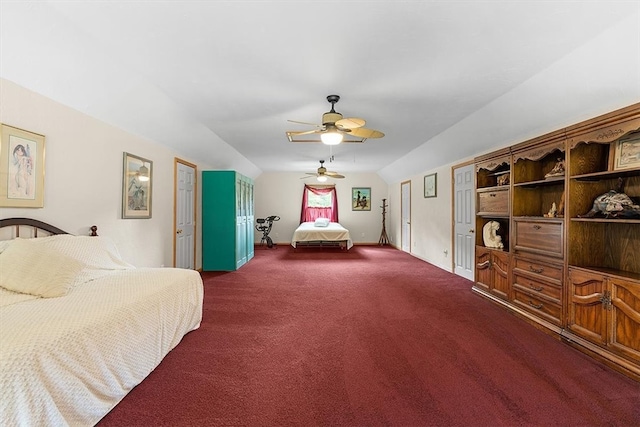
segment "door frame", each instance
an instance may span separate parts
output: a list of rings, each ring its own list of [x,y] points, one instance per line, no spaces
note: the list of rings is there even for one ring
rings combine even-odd
[[[411,236],[412,232],[411,228],[412,200],[412,184],[411,180],[407,180],[400,183],[400,218],[401,222],[400,227],[400,250],[404,251],[403,232],[404,228],[403,219],[404,221],[403,212],[404,207],[403,204],[403,194],[402,190],[405,184],[408,184],[408,193],[409,203],[408,222],[409,226],[408,241],[408,249],[407,253],[412,253],[411,240]]]
[[[176,252],[177,248],[176,243],[177,213],[178,203],[177,204],[178,192],[178,165],[181,164],[194,169],[194,175],[195,177],[194,184],[193,213],[194,234],[193,245],[193,265],[195,270],[198,270],[196,262],[197,256],[197,212],[198,186],[198,170],[197,165],[174,156],[174,195],[173,218],[173,228],[172,232],[173,248],[173,253],[172,257],[173,261],[173,267],[176,267],[177,256]]]
[[[451,208],[451,246],[452,250],[451,259],[451,271],[455,273],[455,256],[456,252],[455,241],[455,178],[455,170],[459,168],[464,167],[475,164],[474,158],[465,162],[460,163],[456,164],[451,167],[451,182],[452,184],[450,189],[451,193],[451,201],[452,199]],[[473,176],[474,182],[474,190],[476,187],[476,175],[474,172]]]

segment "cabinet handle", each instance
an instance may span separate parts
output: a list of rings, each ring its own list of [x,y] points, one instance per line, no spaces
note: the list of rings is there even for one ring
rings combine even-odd
[[[496,197],[496,194],[494,193],[490,193],[490,195],[488,196],[492,197]]]
[[[537,309],[541,309],[543,308],[543,304],[535,305],[537,304],[534,304],[530,299],[529,303],[531,307],[532,305],[532,307]]]
[[[530,266],[530,270],[535,273],[539,274],[543,272],[544,270],[544,268],[540,268],[538,269],[534,268],[531,264]]]
[[[529,287],[533,290],[539,292],[543,290],[543,287],[537,287],[530,283],[529,282]]]
[[[536,231],[537,230],[541,229],[541,226],[539,225],[533,225],[533,227]]]

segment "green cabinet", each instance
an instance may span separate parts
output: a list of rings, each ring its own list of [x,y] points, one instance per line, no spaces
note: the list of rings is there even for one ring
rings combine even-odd
[[[202,171],[202,265],[204,271],[235,271],[254,257],[254,181],[234,171]]]

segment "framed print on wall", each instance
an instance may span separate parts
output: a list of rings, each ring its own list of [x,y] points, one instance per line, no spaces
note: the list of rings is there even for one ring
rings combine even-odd
[[[44,208],[44,172],[45,136],[6,125],[1,123],[0,138],[0,207]]]
[[[636,137],[631,139],[625,139],[615,142],[614,166],[614,170],[616,170],[640,167],[640,137]]]
[[[151,218],[152,210],[152,161],[125,152],[123,158],[123,183],[122,218]]]
[[[437,197],[437,173],[432,174],[424,176],[424,197],[426,198]]]
[[[352,187],[352,211],[371,211],[371,187]]]

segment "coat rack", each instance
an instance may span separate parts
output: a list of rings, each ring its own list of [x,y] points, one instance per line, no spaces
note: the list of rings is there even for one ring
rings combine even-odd
[[[385,218],[386,214],[386,207],[388,206],[386,203],[386,199],[382,199],[382,230],[381,235],[379,241],[379,245],[388,245],[389,241],[386,230],[386,222]]]

